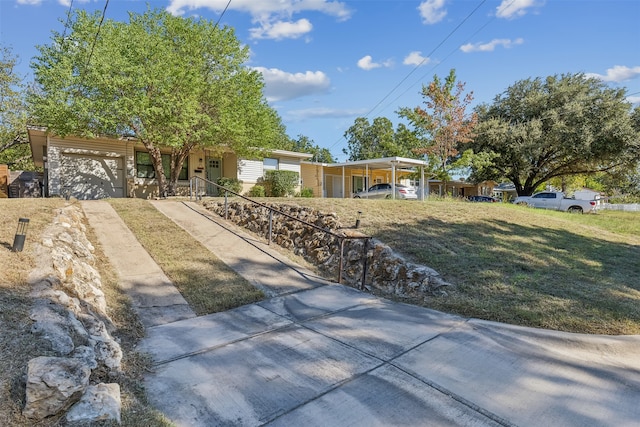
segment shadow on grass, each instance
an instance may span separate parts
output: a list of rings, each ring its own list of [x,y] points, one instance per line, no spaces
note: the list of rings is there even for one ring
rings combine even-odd
[[[568,230],[547,228],[543,225],[525,226],[494,219],[462,223],[451,223],[431,218],[417,221],[412,227],[391,224],[380,229],[374,236],[417,262],[434,268],[457,287],[450,297],[428,301],[428,306],[470,316],[519,324],[571,331],[613,333],[640,333],[640,247],[622,242],[613,242],[579,234]]]

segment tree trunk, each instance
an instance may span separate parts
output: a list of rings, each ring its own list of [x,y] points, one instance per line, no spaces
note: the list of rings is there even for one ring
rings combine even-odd
[[[149,143],[144,143],[147,150],[151,157],[153,164],[155,172],[155,177],[158,183],[158,193],[159,197],[166,197],[168,194],[167,184],[164,172],[162,161],[162,157],[160,149]]]

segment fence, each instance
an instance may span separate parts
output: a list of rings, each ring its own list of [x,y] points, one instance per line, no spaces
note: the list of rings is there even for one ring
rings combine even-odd
[[[614,210],[619,211],[640,212],[640,204],[637,203],[633,204],[614,204],[606,203],[601,206],[601,209]]]
[[[280,215],[290,220],[298,222],[305,226],[334,237],[339,241],[340,246],[338,275],[337,282],[341,285],[344,265],[344,249],[346,240],[364,240],[363,259],[363,268],[362,277],[360,283],[360,289],[364,289],[366,280],[367,262],[367,254],[369,243],[372,237],[366,236],[347,236],[319,226],[300,219],[279,210],[273,207],[257,201],[232,191],[218,184],[200,177],[194,177],[190,179],[189,186],[190,200],[201,200],[203,196],[211,196],[215,194],[223,194],[224,200],[224,216],[225,220],[229,220],[229,194],[239,197],[254,205],[267,209],[269,213],[269,222],[267,236],[269,246],[273,240],[273,220],[274,214]],[[211,191],[213,189],[217,190],[215,192]]]

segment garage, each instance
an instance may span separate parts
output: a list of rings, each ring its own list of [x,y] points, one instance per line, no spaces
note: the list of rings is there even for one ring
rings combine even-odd
[[[69,153],[62,153],[60,160],[60,179],[62,195],[74,197],[80,200],[100,199],[110,197],[124,197],[124,171],[123,158]]]

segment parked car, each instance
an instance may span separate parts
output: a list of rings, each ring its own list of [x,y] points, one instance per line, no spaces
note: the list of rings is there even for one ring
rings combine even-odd
[[[392,185],[389,183],[382,183],[371,186],[368,190],[359,192],[354,195],[354,198],[383,199],[388,199],[392,198]],[[396,183],[395,188],[396,193],[394,198],[398,199],[416,199],[418,198],[414,188]]]
[[[495,198],[490,196],[478,195],[474,195],[476,196],[469,196],[468,195],[467,200],[471,202],[485,202],[494,203],[499,201]]]
[[[512,202],[515,204],[519,204],[537,208],[557,210],[574,213],[596,212],[597,204],[595,200],[579,200],[571,198],[567,198],[564,193],[560,192],[543,191],[536,193],[531,196],[519,196]]]

